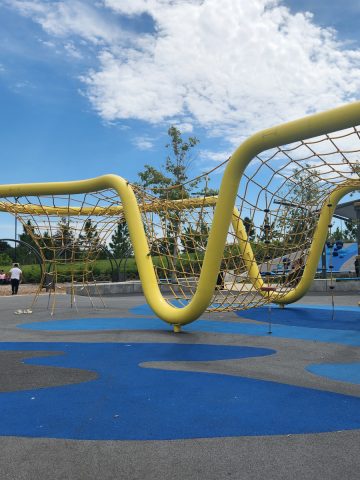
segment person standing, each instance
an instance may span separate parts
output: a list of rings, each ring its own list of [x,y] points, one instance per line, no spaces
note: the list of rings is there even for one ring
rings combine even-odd
[[[9,272],[10,276],[10,280],[12,291],[12,295],[13,295],[18,293],[19,284],[22,278],[22,272],[20,268],[18,263],[14,263],[12,268],[11,268]]]
[[[355,269],[355,275],[356,277],[360,277],[360,256],[357,256],[354,263]]]

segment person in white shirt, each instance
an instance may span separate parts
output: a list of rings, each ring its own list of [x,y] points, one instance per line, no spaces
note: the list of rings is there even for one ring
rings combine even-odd
[[[10,276],[10,280],[12,291],[12,295],[17,294],[18,292],[19,284],[22,278],[22,272],[20,268],[19,269],[19,264],[15,263],[14,263],[12,268],[11,268],[9,272]]]

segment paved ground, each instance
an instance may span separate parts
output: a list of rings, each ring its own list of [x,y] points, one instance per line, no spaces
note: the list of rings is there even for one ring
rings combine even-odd
[[[136,296],[106,299],[107,309],[93,309],[86,298],[78,298],[77,309],[71,308],[67,295],[59,296],[55,316],[51,317],[47,308],[47,296],[42,296],[32,314],[13,314],[18,310],[29,309],[31,296],[0,297],[0,478],[5,479],[165,479],[287,479],[354,479],[359,477],[360,457],[360,312],[357,296],[340,295],[335,298],[335,317],[328,296],[305,297],[298,305],[280,312],[276,308],[259,310],[255,316],[243,311],[241,317],[233,313],[206,315],[179,334],[173,334],[167,325],[154,318],[144,305],[143,297]]]

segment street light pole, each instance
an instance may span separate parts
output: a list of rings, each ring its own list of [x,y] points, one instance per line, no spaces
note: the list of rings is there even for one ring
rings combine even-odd
[[[15,213],[15,240],[18,240],[17,235],[17,216]],[[17,244],[15,241],[14,254],[14,259],[16,263],[17,261]],[[15,197],[15,204],[19,203],[18,202],[18,197]]]

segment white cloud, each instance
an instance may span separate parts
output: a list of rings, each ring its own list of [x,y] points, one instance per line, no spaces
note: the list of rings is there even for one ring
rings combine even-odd
[[[47,41],[40,38],[38,39],[39,43],[40,43],[45,46],[52,49],[56,48],[56,44],[55,43],[51,41]]]
[[[230,149],[226,151],[217,151],[202,149],[199,155],[199,165],[201,168],[201,170],[207,172],[212,170],[219,165],[227,161],[231,155],[232,151]],[[222,175],[224,171],[224,166],[214,171],[213,174]]]
[[[168,122],[170,123],[176,127],[181,133],[192,133],[194,129],[192,124],[187,122],[179,123],[176,120]]]
[[[116,23],[104,17],[99,10],[87,2],[78,0],[50,1],[50,2],[38,0],[7,0],[5,3],[9,6],[19,11],[22,15],[30,17],[35,21],[41,25],[48,34],[65,38],[69,36],[75,35],[88,41],[94,44],[107,44],[111,43],[115,44],[123,38],[123,33]]]
[[[152,16],[157,26],[157,35],[145,38],[142,48],[116,51],[112,48],[100,55],[100,69],[90,73],[86,78],[91,101],[102,116],[109,119],[120,118],[136,118],[155,123],[175,117],[192,116],[193,122],[224,135],[235,144],[243,134],[316,111],[333,107],[357,96],[360,89],[360,52],[342,49],[331,31],[315,26],[310,15],[300,14],[294,15],[277,3],[264,0],[223,0],[220,10],[218,0],[206,0],[202,2],[130,1],[107,0],[105,4],[120,13],[134,13],[146,12]]]
[[[133,142],[136,147],[141,150],[148,150],[152,149],[154,145],[152,139],[151,139],[148,137],[137,137],[133,139]]]
[[[313,112],[333,107],[360,97],[360,51],[347,49],[338,42],[333,31],[316,25],[309,14],[293,14],[276,0],[221,0],[214,0],[106,0],[91,7],[80,0],[55,2],[13,0],[12,5],[25,15],[31,16],[51,35],[84,39],[96,46],[98,62],[94,68],[82,76],[89,99],[101,117],[108,121],[134,119],[153,123],[176,123],[205,127],[210,135],[219,135],[235,145],[251,132]],[[140,33],[136,36],[126,37],[117,23],[118,15],[135,16],[143,13],[151,15],[155,26],[155,33]]]
[[[64,45],[65,52],[66,51],[69,56],[75,58],[75,59],[79,59],[83,58],[83,56],[80,50],[76,48],[76,46],[72,43],[74,42],[69,42]]]
[[[202,150],[200,154],[201,159],[206,161],[210,160],[213,162],[217,163],[221,163],[225,161],[230,157],[232,152],[230,150],[228,151],[220,151]]]
[[[22,80],[24,81],[19,81],[15,83],[12,87],[13,90],[18,92],[22,90],[28,89],[32,89],[36,88],[31,82],[27,80]]]

